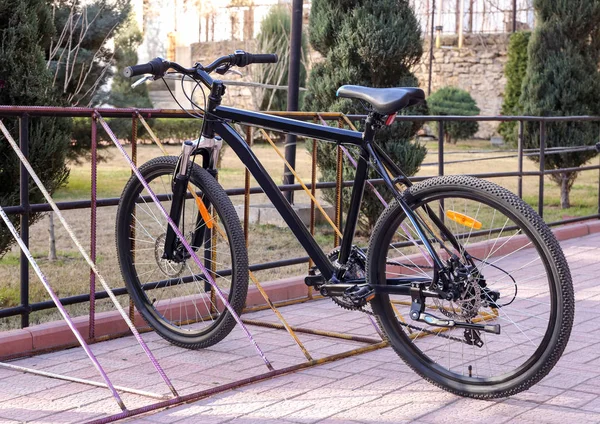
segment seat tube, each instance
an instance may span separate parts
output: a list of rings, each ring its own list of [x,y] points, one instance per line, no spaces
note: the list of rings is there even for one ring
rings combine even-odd
[[[361,153],[358,160],[349,209],[344,230],[343,238],[341,244],[339,260],[340,264],[345,264],[349,257],[352,246],[352,242],[357,224],[368,172],[368,165],[369,157],[368,153],[365,149],[361,149]]]
[[[369,151],[364,147],[373,141],[375,133],[374,122],[374,116],[371,112],[365,121],[365,130],[363,134],[363,143],[357,166],[348,214],[340,249],[339,263],[344,264],[347,262],[351,251],[353,238],[358,220],[359,214],[368,173]]]

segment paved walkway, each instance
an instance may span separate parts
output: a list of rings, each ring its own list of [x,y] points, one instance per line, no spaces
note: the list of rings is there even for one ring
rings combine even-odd
[[[526,423],[600,423],[600,281],[600,233],[562,243],[573,273],[577,300],[575,325],[567,350],[556,367],[545,379],[528,391],[507,399],[491,401],[476,401],[454,396],[423,381],[398,359],[390,347],[365,353],[221,393],[192,403],[129,418],[127,422],[154,423],[332,423],[400,423],[404,422],[435,423],[513,422]],[[0,423],[28,422],[45,423],[85,422],[121,412],[108,390],[85,385],[0,369]],[[236,328],[222,343],[202,351],[187,351],[171,346],[153,333],[144,334],[144,338],[181,394],[188,394],[267,372],[266,368],[240,329]],[[91,346],[115,384],[166,395],[169,391],[132,337],[128,337]],[[377,334],[366,315],[344,311],[327,299],[282,308],[282,312],[291,324],[315,329],[335,331],[376,338]],[[72,349],[12,362],[18,365],[84,378],[98,379],[97,374],[81,349]],[[282,330],[250,326],[251,332],[277,369],[306,361],[301,351]],[[362,343],[300,333],[300,338],[313,356],[319,358],[366,346]],[[122,398],[130,409],[154,403],[154,399],[125,393]],[[245,318],[277,322],[271,311],[246,314]]]

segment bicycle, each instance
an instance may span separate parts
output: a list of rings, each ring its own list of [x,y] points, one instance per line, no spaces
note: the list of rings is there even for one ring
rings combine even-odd
[[[246,166],[315,264],[304,282],[343,307],[373,314],[395,352],[418,374],[435,385],[459,395],[483,399],[508,396],[527,389],[547,375],[562,354],[570,334],[574,313],[574,296],[569,268],[556,238],[533,209],[509,191],[490,182],[466,176],[441,176],[414,185],[374,140],[377,130],[393,123],[396,113],[408,106],[424,102],[424,92],[417,88],[372,88],[342,85],[337,96],[361,100],[372,105],[364,124],[364,133],[223,106],[224,83],[209,76],[213,71],[224,74],[234,66],[242,67],[255,63],[276,63],[276,55],[255,55],[238,50],[206,66],[196,63],[191,69],[159,58],[126,69],[125,76],[146,75],[145,80],[163,78],[169,69],[210,89],[199,140],[184,142],[180,156],[155,158],[140,167],[142,174],[166,205],[170,205],[170,216],[196,252],[200,252],[207,268],[238,314],[242,312],[248,288],[248,257],[241,226],[231,201],[217,181],[216,163],[223,139]],[[205,348],[222,340],[236,325],[231,313],[212,294],[207,280],[189,260],[189,255],[166,222],[156,211],[138,180],[133,176],[125,187],[117,212],[116,235],[119,263],[128,290],[140,314],[153,329],[173,344],[188,348]],[[341,245],[329,254],[324,252],[292,209],[249,146],[232,126],[234,122],[352,146],[360,152]],[[375,168],[394,198],[379,218],[366,251],[352,244],[369,167]],[[197,156],[202,158],[202,165],[194,163]]]

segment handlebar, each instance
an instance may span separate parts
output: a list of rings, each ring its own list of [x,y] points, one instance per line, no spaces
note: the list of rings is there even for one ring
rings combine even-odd
[[[224,66],[227,68],[234,66],[241,67],[256,63],[277,63],[278,59],[277,54],[252,54],[238,49],[234,54],[223,56],[209,65],[205,67],[198,63],[193,68],[186,68],[174,62],[171,62],[158,57],[147,63],[126,67],[123,72],[124,76],[129,78],[140,75],[147,74],[151,74],[156,78],[161,78],[171,68],[184,75],[194,75],[202,71],[209,74],[219,67]]]

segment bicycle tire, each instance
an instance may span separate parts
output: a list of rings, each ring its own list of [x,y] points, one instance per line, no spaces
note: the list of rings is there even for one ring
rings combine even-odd
[[[230,333],[236,323],[232,315],[215,296],[207,291],[207,283],[194,261],[190,257],[179,263],[162,259],[167,221],[151,201],[147,202],[140,195],[148,195],[136,176],[132,176],[125,187],[118,206],[116,222],[116,242],[120,268],[128,291],[137,309],[148,325],[164,338],[175,345],[190,349],[206,348],[219,342]],[[224,246],[217,257],[219,266],[230,267],[228,271],[212,275],[227,297],[229,302],[238,315],[243,311],[248,287],[248,261],[243,232],[235,210],[228,196],[218,182],[204,169],[194,163],[189,180],[195,191],[204,196],[211,206],[215,221],[225,235],[218,241],[217,246]],[[172,177],[178,161],[178,157],[166,156],[153,159],[141,166],[140,171],[156,193],[162,188],[169,199]],[[187,235],[190,226],[195,226],[198,218],[198,209],[193,198],[188,194],[179,227],[183,234],[190,238],[196,227]],[[148,278],[154,281],[143,281],[142,275],[150,273],[151,268],[155,269]],[[196,213],[191,218],[190,225],[186,224],[186,213]],[[203,248],[198,248],[197,255],[203,260]],[[162,202],[165,210],[169,211],[169,200]],[[131,237],[131,228],[135,229],[135,236]],[[212,256],[205,261],[215,260]],[[230,272],[230,279],[226,274]]]
[[[379,324],[396,353],[415,371],[426,380],[441,388],[458,395],[481,399],[489,399],[513,395],[529,388],[547,375],[559,359],[569,339],[574,315],[574,295],[569,268],[561,248],[550,229],[529,205],[507,190],[487,181],[465,176],[445,176],[430,179],[412,186],[403,193],[403,197],[412,210],[419,210],[421,217],[425,216],[423,205],[428,205],[435,214],[445,219],[448,229],[454,223],[447,217],[452,205],[458,205],[473,216],[475,210],[480,214],[483,229],[489,224],[489,237],[497,214],[501,213],[507,218],[502,229],[512,228],[504,238],[499,231],[493,244],[477,238],[469,245],[472,234],[481,234],[455,224],[453,234],[461,233],[461,242],[467,251],[489,250],[484,261],[478,258],[477,267],[483,277],[492,276],[486,283],[488,287],[495,285],[502,288],[505,301],[496,303],[496,315],[483,315],[483,308],[479,310],[482,320],[502,323],[501,335],[484,334],[486,353],[479,347],[459,329],[447,329],[439,331],[420,322],[407,319],[403,324],[403,304],[386,294],[378,294],[371,303]],[[398,202],[393,201],[381,215],[370,239],[366,274],[371,283],[384,285],[390,272],[411,274],[417,271],[402,263],[398,251],[380,247],[392,245],[406,229],[405,216]],[[429,311],[437,314],[466,316],[469,308],[479,298],[483,298],[481,284],[472,285],[470,303],[464,302],[457,308],[449,302],[429,303]],[[486,209],[474,209],[470,204],[476,202],[493,211],[492,220]],[[510,278],[514,284],[514,293],[500,281]],[[424,274],[432,275],[431,270],[425,265],[417,265]],[[486,373],[484,367],[486,358],[491,371]],[[498,366],[497,376],[491,369]],[[454,250],[464,260],[465,255]],[[520,269],[516,266],[528,260]],[[515,254],[519,255],[520,261],[515,261]],[[413,255],[413,263],[419,255]],[[543,273],[532,275],[541,269]],[[463,354],[469,348],[472,353]],[[542,281],[544,273],[547,281]]]

